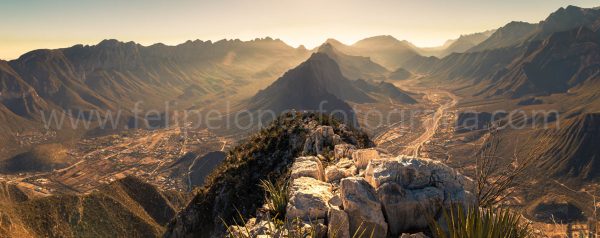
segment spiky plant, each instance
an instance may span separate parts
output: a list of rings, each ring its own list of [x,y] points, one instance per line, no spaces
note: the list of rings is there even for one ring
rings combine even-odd
[[[268,180],[261,180],[260,183],[261,188],[265,191],[267,199],[266,203],[273,217],[285,217],[287,203],[288,205],[289,195],[288,196],[289,189],[289,185],[287,181],[276,184]]]
[[[433,221],[429,224],[432,233],[435,238],[527,238],[534,237],[528,224],[523,223],[520,215],[516,214],[505,208],[487,208],[469,207],[465,209],[459,205],[443,210],[443,215],[445,222]]]

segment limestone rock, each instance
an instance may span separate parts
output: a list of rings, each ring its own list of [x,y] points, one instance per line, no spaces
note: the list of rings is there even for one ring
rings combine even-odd
[[[324,181],[325,177],[322,163],[317,157],[313,156],[309,156],[305,157],[300,157],[296,158],[291,168],[291,178],[294,179],[302,177],[310,177],[319,180]]]
[[[335,207],[330,207],[328,214],[328,238],[350,238],[349,224],[349,220],[348,216],[346,212]]]
[[[355,150],[352,154],[352,159],[354,160],[355,164],[358,169],[365,169],[370,161],[380,159],[379,153],[377,150],[373,149],[357,149],[359,150]]]
[[[357,174],[357,169],[353,162],[354,161],[352,161],[346,158],[342,158],[337,164],[330,166],[329,166],[325,169],[325,173],[326,181],[329,182],[338,182],[343,178],[349,177]]]
[[[337,144],[342,143],[341,137],[339,135],[335,134],[333,128],[330,126],[318,126],[314,129],[313,129],[307,138],[303,150],[303,154],[323,154],[325,146],[334,146]]]
[[[294,179],[289,189],[290,196],[288,204],[286,208],[286,218],[291,221],[297,218],[307,221],[327,218],[326,217],[329,209],[328,202],[333,196],[330,184],[320,181],[310,177],[299,177],[301,178]]]
[[[350,227],[350,233],[353,234],[358,230],[362,230],[367,229],[367,233],[374,232],[374,237],[386,237],[388,226],[383,215],[381,205],[374,190],[363,178],[357,177],[343,178],[340,183],[340,190],[344,211],[348,214]]]
[[[402,188],[398,183],[385,183],[377,189],[377,193],[382,203],[384,212],[389,226],[390,234],[394,235],[398,235],[402,232],[414,230],[423,230],[428,228],[429,219],[434,218],[441,209],[444,197],[443,191],[433,187],[428,187],[421,189],[410,190]]]
[[[334,158],[337,160],[344,158],[349,158],[353,155],[352,154],[356,148],[354,145],[352,145],[344,143],[345,144],[339,144],[335,145],[334,150]]]
[[[410,157],[402,156],[394,159],[371,160],[364,172],[365,180],[376,189],[378,197],[382,203],[391,234],[398,235],[403,232],[428,228],[428,219],[439,219],[439,211],[444,207],[449,208],[451,203],[463,203],[466,207],[471,201],[469,194],[465,189],[467,179],[445,164],[427,159],[418,159]]]

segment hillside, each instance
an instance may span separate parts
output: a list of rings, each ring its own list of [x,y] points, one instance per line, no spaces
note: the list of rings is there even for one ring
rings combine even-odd
[[[588,81],[597,79],[598,64],[600,61],[600,31],[593,31],[586,27],[579,27],[581,28],[564,32],[555,33],[541,43],[530,45],[525,55],[511,64],[502,74],[497,83],[485,91],[490,95],[509,95],[513,97],[520,97],[526,95],[542,95],[565,92],[569,89]]]
[[[177,209],[185,203],[185,198],[180,195],[162,192],[136,178],[129,177],[100,188],[96,191],[85,195],[54,195],[46,197],[29,196],[22,192],[17,186],[4,184],[0,191],[0,207],[3,207],[3,222],[0,226],[0,235],[15,235],[21,237],[112,237],[128,234],[132,237],[160,237],[164,229],[163,225],[171,219]]]
[[[336,47],[329,43],[325,43],[318,48],[317,52],[325,54],[335,61],[339,66],[342,73],[345,77],[352,80],[361,79],[383,80],[388,72],[385,68],[371,61],[369,57],[347,55],[337,50]]]
[[[486,40],[468,51],[473,52],[495,49],[529,43],[530,42],[542,40],[557,32],[567,31],[581,26],[585,26],[593,29],[599,26],[600,10],[592,8],[582,8],[574,6],[569,6],[566,8],[561,8],[551,14],[544,20],[536,24],[521,22],[511,22],[499,29]]]
[[[314,111],[322,109],[326,112],[331,112],[337,110],[343,111],[346,115],[353,116],[353,111],[345,101],[360,103],[374,101],[366,93],[352,86],[349,80],[343,76],[337,63],[324,53],[314,53],[309,59],[295,68],[287,72],[280,78],[267,88],[258,92],[250,101],[249,108],[253,110],[271,110],[278,114],[287,110],[312,110]]]
[[[165,237],[208,237],[225,232],[221,218],[228,222],[239,218],[238,211],[245,218],[254,215],[255,211],[264,203],[264,190],[258,185],[261,179],[276,181],[284,179],[295,157],[302,155],[313,155],[329,151],[333,153],[333,145],[339,140],[354,145],[359,148],[369,147],[373,144],[364,133],[350,128],[338,121],[325,115],[308,113],[289,113],[282,116],[265,128],[231,150],[224,161],[208,178],[203,188],[199,190],[194,198],[188,205],[168,226]]]
[[[583,181],[597,182],[600,178],[600,164],[597,159],[600,158],[600,148],[597,146],[600,141],[599,131],[600,129],[600,114],[596,113],[589,113],[580,115],[563,122],[559,129],[549,129],[541,133],[540,140],[550,143],[544,146],[538,145],[542,148],[538,155],[539,167],[548,172],[551,176],[566,179],[575,179]]]
[[[400,41],[393,37],[388,35],[383,35],[381,36],[376,36],[363,39],[349,46],[332,39],[327,40],[327,42],[340,51],[345,54],[357,56],[369,57],[374,62],[385,67],[387,70],[394,70],[401,66],[412,57],[419,56],[417,47],[406,41]]]

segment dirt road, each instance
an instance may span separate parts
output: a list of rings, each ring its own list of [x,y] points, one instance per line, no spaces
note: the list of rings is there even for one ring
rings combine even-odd
[[[452,108],[456,105],[458,101],[457,97],[450,93],[446,91],[434,90],[426,90],[421,92],[426,94],[425,98],[439,105],[433,114],[425,120],[422,124],[425,130],[417,139],[408,144],[403,152],[405,154],[412,155],[419,158],[419,153],[424,143],[431,140],[439,128],[442,121],[443,116],[448,110]]]

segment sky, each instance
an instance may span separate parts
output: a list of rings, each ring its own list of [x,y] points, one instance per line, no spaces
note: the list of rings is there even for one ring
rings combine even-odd
[[[378,35],[391,35],[401,40],[407,40],[421,47],[441,46],[446,40],[456,38],[462,34],[479,32],[500,27],[511,21],[539,22],[559,8],[574,5],[582,7],[600,6],[599,0],[462,0],[301,0],[297,1],[281,0],[162,0],[0,0],[0,59],[11,60],[33,49],[67,47],[77,44],[96,44],[104,39],[117,39],[123,41],[134,41],[148,46],[157,42],[174,45],[190,40],[251,39],[268,36],[278,38],[295,47],[301,45],[311,48],[319,45],[328,38],[335,38],[346,44],[351,44],[366,37]]]

